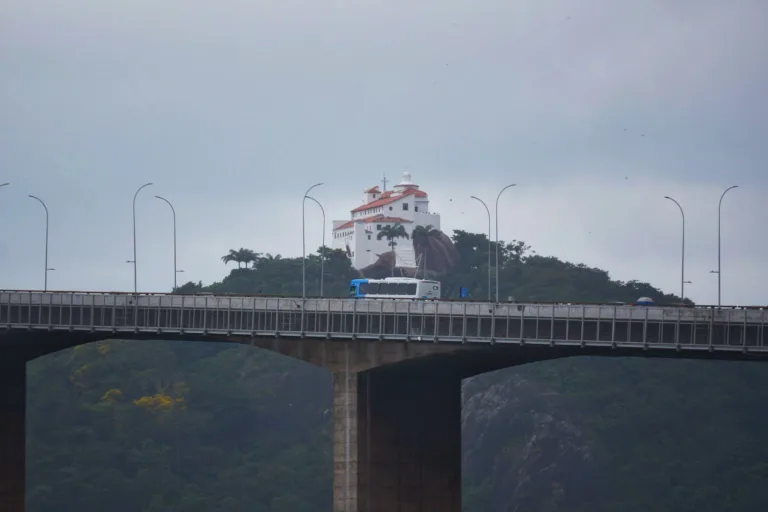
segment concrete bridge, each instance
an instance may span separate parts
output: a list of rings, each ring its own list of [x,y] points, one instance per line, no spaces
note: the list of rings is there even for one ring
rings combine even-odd
[[[194,296],[81,292],[0,291],[0,500],[4,512],[24,511],[25,473],[25,398],[27,361],[62,349],[107,338],[186,340],[243,343],[270,350],[329,369],[334,375],[334,512],[461,511],[461,380],[470,376],[528,362],[579,355],[754,359],[768,358],[768,312],[762,308],[700,308],[640,307],[611,305],[495,303],[393,300],[317,299],[223,296]]]

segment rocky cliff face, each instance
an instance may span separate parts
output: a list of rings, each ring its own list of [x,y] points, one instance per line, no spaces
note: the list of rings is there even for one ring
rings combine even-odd
[[[441,232],[438,237],[431,237],[421,240],[399,240],[398,243],[409,243],[413,245],[416,256],[422,262],[426,256],[427,274],[429,278],[435,278],[448,272],[458,264],[460,260],[457,250],[451,239],[446,234]],[[360,270],[366,278],[381,279],[392,275],[392,251],[387,251],[378,255],[377,262]],[[400,276],[412,277],[416,275],[417,269],[401,269],[397,268],[395,275]]]
[[[591,442],[575,422],[572,403],[541,380],[512,370],[505,370],[467,380],[463,385],[464,405],[462,415],[463,437],[463,466],[466,485],[465,508],[472,510],[559,510],[566,500],[591,501],[595,493],[594,481],[597,475]]]
[[[465,381],[463,419],[465,511],[544,512],[675,511],[764,510],[768,505],[768,447],[763,434],[768,422],[768,410],[763,406],[768,397],[768,376],[763,363],[733,363],[718,361],[681,361],[634,358],[617,359],[582,357],[536,363],[481,376]]]

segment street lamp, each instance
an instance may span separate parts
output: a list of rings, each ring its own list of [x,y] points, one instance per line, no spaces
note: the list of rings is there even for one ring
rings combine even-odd
[[[323,185],[323,183],[318,183],[308,188],[303,197],[302,202],[302,298],[305,299],[306,297],[306,265],[305,230],[305,202],[308,195],[311,190],[316,187]]]
[[[167,203],[170,207],[172,211],[173,217],[173,250],[174,272],[174,291],[177,287],[177,275],[180,271],[177,268],[177,255],[176,232],[176,217],[175,210],[173,206],[170,201],[163,197],[155,195],[157,196],[153,196]]]
[[[739,188],[737,184],[726,189],[722,194],[719,201],[718,210],[718,267],[717,271],[711,271],[717,274],[718,282],[718,307],[722,306],[721,305],[721,209],[723,198],[730,189]]]
[[[33,195],[28,195],[28,197],[32,198],[38,201],[43,207],[45,211],[46,222],[45,225],[45,254],[44,263],[45,267],[44,280],[44,291],[47,291],[47,274],[49,270],[55,270],[53,269],[49,269],[48,264],[48,249],[49,227],[49,213],[46,204],[39,198]]]
[[[684,300],[684,283],[685,285],[684,276],[685,248],[685,218],[683,210],[680,204],[674,199],[668,196],[663,197],[675,203],[678,207],[681,213],[682,219],[682,253],[681,260],[682,258],[681,267],[681,302],[685,301]]]
[[[136,240],[136,198],[139,192],[144,188],[154,184],[150,182],[145,184],[138,188],[133,198],[133,251],[134,259],[126,262],[133,263],[134,271],[134,292],[137,293],[137,266],[136,259],[137,261]]]
[[[324,271],[325,249],[325,241],[326,221],[325,212],[323,207],[319,201],[313,197],[309,196],[305,196],[306,199],[310,199],[316,203],[320,207],[322,214],[323,219],[321,257],[321,268],[320,291],[320,297],[324,296],[323,290],[324,280]]]
[[[470,196],[471,198],[476,200],[483,204],[487,212],[488,216],[488,280],[488,301],[491,302],[491,217],[490,212],[485,202],[479,198],[475,196]]]
[[[497,196],[495,210],[495,222],[496,226],[495,241],[496,245],[495,252],[496,282],[496,290],[495,297],[497,303],[499,300],[499,262],[498,258],[499,250],[498,223],[498,207],[499,199],[504,191],[511,187],[517,186],[515,184],[510,184],[505,187],[501,190]]]

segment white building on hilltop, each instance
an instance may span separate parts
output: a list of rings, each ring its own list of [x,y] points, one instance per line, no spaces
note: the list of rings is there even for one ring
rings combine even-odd
[[[429,212],[429,202],[427,193],[419,189],[418,185],[412,183],[410,172],[404,172],[400,183],[395,186],[393,190],[386,190],[386,177],[383,182],[384,191],[378,185],[364,191],[364,204],[351,211],[351,220],[333,221],[333,248],[344,250],[350,258],[353,267],[359,269],[369,266],[377,260],[379,255],[391,250],[387,238],[377,239],[378,232],[386,225],[402,224],[410,237],[415,227],[431,225],[436,229],[440,229],[440,216]],[[412,242],[410,239],[397,239],[395,248],[396,256],[396,266],[404,268],[417,268]]]

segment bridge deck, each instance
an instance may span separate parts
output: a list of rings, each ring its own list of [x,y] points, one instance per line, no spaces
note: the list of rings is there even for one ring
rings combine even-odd
[[[0,327],[11,329],[98,331],[114,333],[143,333],[201,335],[310,337],[424,341],[463,343],[525,343],[594,346],[615,345],[694,350],[768,351],[767,313],[765,309],[732,309],[505,303],[492,303],[396,300],[367,300],[338,298],[320,299],[246,297],[38,292],[0,292]]]

